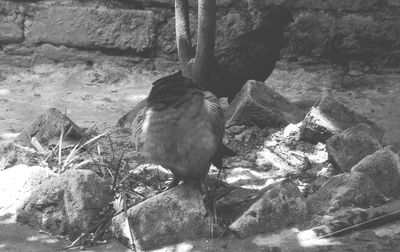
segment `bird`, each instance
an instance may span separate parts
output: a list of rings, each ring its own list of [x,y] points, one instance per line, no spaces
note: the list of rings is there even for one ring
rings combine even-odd
[[[138,151],[151,162],[158,164],[172,172],[174,176],[170,188],[179,184],[179,182],[189,183],[193,181],[198,184],[206,177],[212,161],[222,165],[220,152],[225,126],[223,112],[218,100],[211,92],[207,91],[191,79],[176,73],[162,78],[154,82],[144,107],[136,116],[132,124],[133,137]]]
[[[206,90],[210,91],[218,98],[227,97],[230,103],[248,80],[265,81],[271,74],[280,55],[280,52],[284,45],[284,32],[289,23],[294,21],[292,14],[286,7],[274,5],[270,10],[265,18],[260,23],[257,28],[232,39],[224,41],[215,51],[212,70],[208,74],[208,79],[207,84],[203,85]],[[196,49],[192,48],[193,52]],[[178,71],[177,74],[182,74]]]

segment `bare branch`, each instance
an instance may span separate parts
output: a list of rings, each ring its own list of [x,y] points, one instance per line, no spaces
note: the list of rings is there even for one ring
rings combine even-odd
[[[215,42],[216,22],[216,0],[198,0],[198,30],[197,43],[196,54],[194,62],[194,66],[192,72],[192,78],[196,81],[202,85],[204,85],[204,81],[206,81],[207,76],[210,69],[213,58]]]
[[[179,58],[180,60],[182,72],[184,76],[190,76],[189,63],[193,56],[192,54],[189,19],[189,4],[188,0],[175,0],[175,14],[176,34],[176,38]]]

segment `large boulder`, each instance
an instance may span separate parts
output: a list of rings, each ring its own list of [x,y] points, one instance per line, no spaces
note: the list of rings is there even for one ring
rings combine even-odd
[[[329,156],[332,162],[339,168],[344,172],[349,172],[351,168],[366,156],[369,155],[382,148],[381,144],[376,137],[371,127],[366,124],[362,123],[355,126],[344,131],[339,134],[333,136],[326,141],[326,148]]]
[[[277,127],[284,126],[290,123],[296,123],[302,120],[304,116],[303,111],[264,83],[252,80],[249,80],[243,87],[232,102],[225,113],[226,117],[226,125],[229,126],[237,124],[251,125],[255,125],[260,128],[271,127]]]
[[[352,173],[347,173],[336,175],[323,184],[323,186],[308,198],[307,201],[314,213],[321,214],[329,213],[348,208],[349,207],[362,207],[366,208],[372,206],[379,206],[386,202],[386,198],[384,196],[375,186],[373,181],[366,174],[358,172],[354,172]]]
[[[348,128],[352,127],[360,123],[364,123],[370,126],[375,134],[375,135],[380,142],[384,133],[384,129],[360,114],[348,108],[342,103],[338,101],[331,96],[325,95],[321,100],[314,105],[304,119],[300,131],[300,139],[308,142],[315,143],[320,142],[325,143],[326,140],[335,134],[337,134]]]
[[[230,230],[242,238],[257,234],[276,231],[304,222],[308,215],[307,205],[303,196],[295,184],[290,180],[285,180],[274,184],[265,189],[263,193],[257,201],[253,204],[236,220],[229,226]]]
[[[33,191],[31,195],[24,203],[17,213],[17,221],[23,223],[36,227],[54,234],[67,235],[72,239],[74,239],[87,229],[103,209],[112,199],[112,193],[108,184],[94,172],[89,170],[69,170],[61,175],[51,179],[43,183]]]
[[[191,184],[185,184],[173,188],[146,200],[134,206],[128,210],[126,214],[122,213],[113,218],[112,223],[115,235],[121,242],[130,247],[133,243],[136,248],[140,250],[148,250],[158,248],[167,245],[178,243],[188,239],[205,238],[210,237],[210,216],[207,216],[207,212],[200,191]]]
[[[388,148],[384,148],[386,149],[379,150],[363,159],[352,168],[351,167],[351,172],[360,172],[365,174],[369,176],[378,190],[383,194],[389,197],[400,198],[400,167],[399,156]]]
[[[15,215],[17,210],[22,206],[26,199],[30,197],[32,193],[39,185],[56,176],[56,174],[49,169],[44,167],[36,166],[29,166],[21,164],[2,171],[0,171],[0,219],[9,218],[10,221],[14,221]]]

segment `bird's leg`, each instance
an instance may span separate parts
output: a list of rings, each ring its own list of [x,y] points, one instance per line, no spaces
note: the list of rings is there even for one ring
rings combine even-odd
[[[210,228],[211,238],[214,238],[214,225],[217,221],[216,206],[216,189],[220,172],[222,170],[219,170],[216,183],[215,183],[213,192],[210,192],[208,189],[207,185],[203,179],[203,182],[206,190],[206,194],[204,200],[204,204],[207,212],[206,216],[210,216]]]

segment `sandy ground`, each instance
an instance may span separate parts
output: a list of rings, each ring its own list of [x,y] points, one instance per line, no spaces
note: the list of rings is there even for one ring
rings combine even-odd
[[[81,127],[92,127],[96,124],[101,130],[113,125],[135,104],[147,95],[151,87],[151,82],[167,74],[137,70],[128,70],[105,64],[92,66],[80,65],[66,68],[62,65],[40,65],[30,69],[11,68],[0,66],[0,135],[19,132],[48,108],[54,107],[67,112],[68,116]],[[368,75],[355,79],[340,81],[334,70],[328,68],[302,69],[280,67],[276,69],[266,83],[292,101],[309,108],[324,92],[334,95],[340,100],[385,128],[386,132],[384,138],[384,143],[400,146],[400,98],[400,74]],[[371,244],[367,242],[354,242],[351,234],[345,237],[319,240],[320,244],[310,244],[300,240],[296,230],[286,230],[274,235],[261,235],[242,240],[229,238],[191,242],[190,241],[167,248],[160,251],[271,251],[267,248],[278,246],[283,251],[400,251],[400,248],[372,250],[365,249]],[[54,251],[68,244],[38,232],[28,227],[0,220],[0,251]],[[128,251],[115,240],[105,245],[91,248],[85,251]],[[382,235],[398,232],[400,224],[385,225],[379,229]]]

